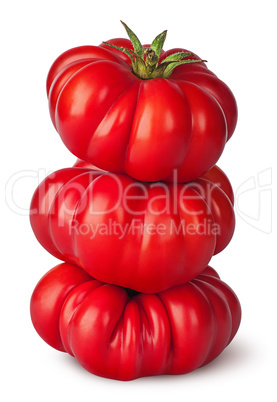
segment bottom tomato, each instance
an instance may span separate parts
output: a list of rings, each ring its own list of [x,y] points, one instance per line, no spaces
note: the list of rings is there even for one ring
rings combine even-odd
[[[121,380],[131,380],[139,377],[164,374],[184,374],[203,366],[218,356],[233,338],[239,327],[241,316],[240,304],[234,292],[219,277],[214,269],[207,267],[200,276],[185,284],[173,287],[159,293],[151,294],[139,293],[135,291],[101,282],[92,278],[82,269],[72,264],[62,263],[51,270],[38,282],[31,299],[31,318],[36,331],[49,345],[61,351],[65,351],[74,356],[84,368],[96,375]]]

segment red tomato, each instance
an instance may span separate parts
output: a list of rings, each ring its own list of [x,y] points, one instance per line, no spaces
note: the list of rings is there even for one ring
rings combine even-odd
[[[218,166],[215,166],[207,172],[203,175],[202,174],[201,178],[215,184],[221,188],[228,196],[233,206],[234,204],[234,195],[232,187],[230,182],[228,178],[225,174]],[[83,160],[79,159],[78,158],[73,166],[74,167],[80,167],[95,170],[100,170],[100,169],[89,163]]]
[[[60,170],[49,176],[39,185],[32,198],[30,219],[33,230],[38,240],[46,250],[61,260],[77,264],[98,280],[134,289],[143,292],[157,292],[190,280],[202,272],[213,255],[224,249],[232,238],[235,225],[233,206],[230,200],[234,196],[227,177],[215,166],[210,174],[213,179],[209,180],[202,178],[186,184],[155,182],[151,183],[138,182],[126,175],[109,173],[98,170],[79,168],[69,168]]]
[[[130,58],[118,50],[103,44],[99,46],[83,46],[71,49],[59,56],[50,69],[47,79],[47,91],[51,118],[64,143],[73,154],[105,170],[121,173],[125,173],[138,180],[147,181],[172,180],[172,174],[176,169],[179,182],[188,181],[199,177],[215,165],[223,150],[226,142],[231,136],[235,128],[237,119],[237,108],[235,99],[229,88],[207,68],[204,62],[178,65],[168,78],[141,79],[133,73]],[[108,43],[133,49],[131,41],[127,39],[111,39]],[[171,54],[177,52],[189,52],[184,49],[173,49],[160,53],[159,66]],[[199,60],[198,55],[183,58]]]
[[[31,318],[36,331],[49,345],[61,351],[65,351],[74,356],[83,367],[93,374],[119,380],[131,380],[139,377],[166,374],[184,374],[203,366],[217,357],[231,341],[239,328],[241,316],[240,304],[235,294],[230,287],[220,280],[218,274],[208,266],[202,274],[190,282],[155,294],[143,294],[95,280],[79,267],[65,263],[57,266],[44,275],[35,288],[31,300]]]

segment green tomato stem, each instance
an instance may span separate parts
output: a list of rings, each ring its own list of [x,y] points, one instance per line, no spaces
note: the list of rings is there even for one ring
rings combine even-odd
[[[169,56],[160,63],[159,62],[162,49],[166,38],[167,32],[166,30],[157,36],[155,38],[150,46],[151,47],[144,48],[136,35],[125,23],[121,21],[132,43],[134,50],[129,49],[113,45],[106,42],[102,42],[106,45],[121,51],[131,59],[133,73],[139,78],[145,80],[157,78],[169,78],[169,77],[173,71],[178,65],[192,63],[206,62],[206,60],[187,59],[183,60],[184,58],[194,56],[193,53],[185,52],[177,52]]]

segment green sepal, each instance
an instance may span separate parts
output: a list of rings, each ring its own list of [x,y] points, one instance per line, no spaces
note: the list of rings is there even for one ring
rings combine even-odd
[[[143,48],[142,44],[134,33],[125,23],[121,21],[132,43],[134,50],[110,44],[107,42],[103,42],[104,44],[120,51],[127,55],[131,61],[133,73],[139,78],[145,80],[155,78],[168,78],[174,69],[179,65],[193,63],[206,62],[206,60],[185,59],[183,58],[194,56],[192,52],[177,52],[172,54],[167,57],[159,64],[160,55],[168,32],[165,30],[154,39],[150,47]]]
[[[139,78],[144,79],[149,79],[149,73],[146,65],[144,61],[140,57],[136,57],[135,60],[135,66],[133,66],[133,71],[135,75]]]
[[[125,29],[131,41],[134,48],[135,53],[140,57],[143,59],[144,55],[143,51],[143,47],[140,41],[133,31],[122,21],[121,22]]]
[[[152,78],[164,78],[164,73],[167,68],[170,64],[174,63],[173,61],[169,61],[167,62],[166,62],[159,64],[157,68],[152,72],[151,77]]]
[[[173,62],[175,61],[169,62],[167,63],[169,63],[163,73],[162,77],[164,78],[168,78],[171,74],[174,69],[178,66],[184,64],[196,63],[203,62],[208,62],[205,60],[201,60],[187,59],[189,60],[184,60]],[[159,66],[159,67],[163,65],[163,63],[162,62]]]
[[[162,49],[166,38],[167,32],[167,30],[165,30],[154,39],[150,47],[155,53],[158,58],[159,59],[161,52]]]
[[[186,57],[193,56],[194,56],[194,54],[190,52],[176,52],[166,57],[162,62],[163,63],[169,61],[179,61]]]
[[[134,57],[133,59],[132,52],[134,55],[134,53],[131,49],[127,49],[122,47],[111,44],[107,42],[101,42],[105,45],[113,48],[116,49],[129,56],[129,57],[133,64],[134,60]]]
[[[135,52],[130,49],[128,49],[108,43],[109,42],[102,42],[106,45],[113,48],[118,50],[129,56],[130,59],[132,63],[132,67],[134,74],[143,79],[148,79],[149,75],[144,60],[138,56]]]

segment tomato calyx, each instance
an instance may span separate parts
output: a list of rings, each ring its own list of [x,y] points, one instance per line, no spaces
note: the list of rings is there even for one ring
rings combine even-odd
[[[129,27],[125,23],[121,21],[132,43],[134,50],[114,45],[107,42],[102,42],[106,45],[121,51],[129,57],[132,63],[132,71],[138,78],[146,80],[156,78],[168,78],[172,72],[178,65],[192,63],[206,62],[206,60],[192,59],[187,59],[187,57],[194,57],[194,54],[190,52],[178,52],[170,55],[160,62],[160,55],[166,38],[167,32],[166,30],[157,36],[155,38],[150,46],[151,47],[143,47],[139,39]]]

